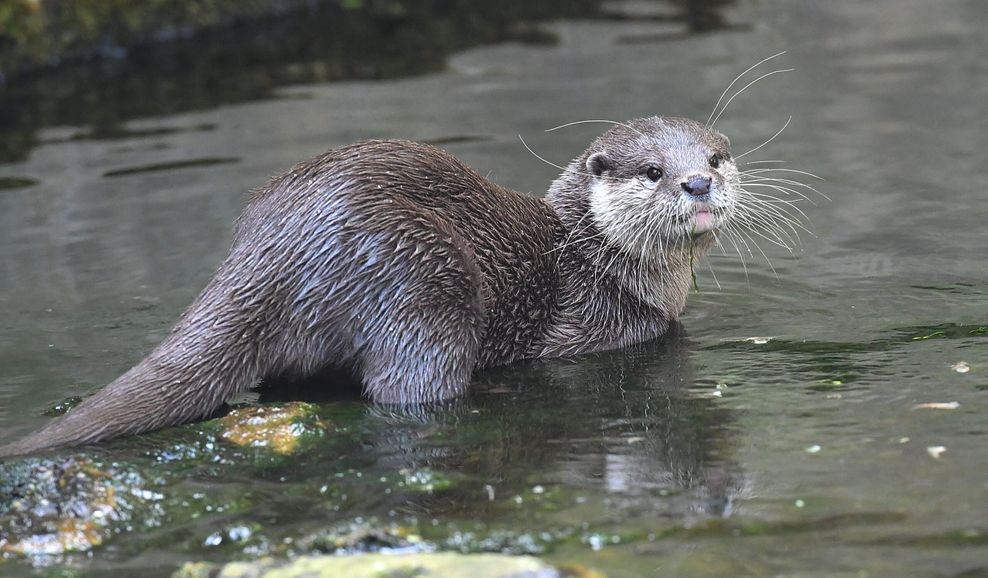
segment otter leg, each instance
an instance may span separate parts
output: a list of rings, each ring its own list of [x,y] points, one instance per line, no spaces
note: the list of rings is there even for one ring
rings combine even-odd
[[[465,393],[477,361],[484,325],[482,278],[472,248],[452,227],[437,218],[423,219],[421,210],[417,209],[403,219],[398,211],[389,214],[391,235],[379,250],[387,256],[379,270],[377,295],[364,297],[376,303],[356,325],[359,343],[355,361],[368,397],[379,403],[411,404],[450,399]]]

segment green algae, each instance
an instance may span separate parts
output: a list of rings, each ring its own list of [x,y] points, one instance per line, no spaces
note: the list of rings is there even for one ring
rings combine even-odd
[[[692,285],[695,291],[699,291],[696,272],[695,271],[695,264],[694,245],[693,241],[695,237],[695,227],[690,231],[689,248],[689,266],[692,283]]]

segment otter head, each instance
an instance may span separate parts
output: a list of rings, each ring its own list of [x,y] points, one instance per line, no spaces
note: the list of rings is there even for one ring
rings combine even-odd
[[[609,244],[642,258],[655,257],[659,259],[677,247],[705,250],[714,243],[716,231],[728,222],[734,212],[740,186],[739,173],[730,153],[730,144],[727,137],[690,119],[652,117],[630,121],[615,127],[597,139],[584,154],[583,160],[588,186],[590,216]]]

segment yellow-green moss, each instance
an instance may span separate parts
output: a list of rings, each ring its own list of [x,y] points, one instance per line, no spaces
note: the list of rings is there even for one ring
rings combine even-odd
[[[296,402],[282,405],[247,407],[235,409],[219,420],[222,429],[221,438],[238,446],[267,448],[275,453],[283,455],[294,453],[299,447],[300,441],[308,436],[321,435],[329,428],[329,424],[319,419],[312,404]]]

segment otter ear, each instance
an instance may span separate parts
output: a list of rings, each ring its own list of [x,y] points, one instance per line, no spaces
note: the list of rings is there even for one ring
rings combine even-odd
[[[603,152],[596,152],[589,157],[586,162],[587,171],[591,174],[598,177],[602,175],[602,173],[613,168],[613,164],[610,158]]]

